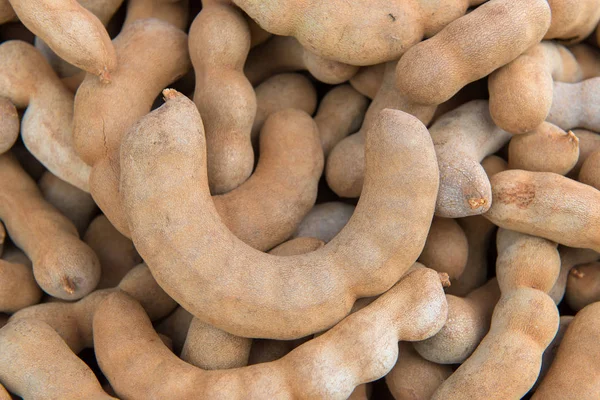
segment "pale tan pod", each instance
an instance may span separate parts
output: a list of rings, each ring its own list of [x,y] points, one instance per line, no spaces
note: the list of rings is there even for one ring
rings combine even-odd
[[[257,109],[252,128],[252,138],[253,142],[257,141],[262,127],[268,116],[278,111],[288,108],[293,108],[302,110],[312,116],[317,106],[317,96],[315,88],[309,79],[300,74],[284,73],[270,77],[255,88],[257,105]]]
[[[600,263],[594,262],[577,266],[571,269],[568,277],[565,295],[565,299],[568,305],[576,312],[588,305],[595,302],[600,301]]]
[[[543,39],[557,39],[561,42],[569,45],[583,41],[590,35],[598,24],[600,17],[600,9],[596,0],[548,0],[552,13],[552,20],[549,28]]]
[[[395,400],[429,400],[435,391],[453,372],[452,367],[448,365],[437,364],[421,357],[415,350],[410,342],[399,342],[399,354],[395,365],[387,375],[385,379],[387,386]]]
[[[583,80],[595,77],[600,76],[600,52],[598,48],[585,43],[581,43],[568,48],[575,57],[583,74]]]
[[[102,81],[110,82],[112,73],[117,67],[117,58],[114,47],[107,32],[102,23],[94,14],[84,8],[75,0],[63,0],[57,3],[35,0],[11,0],[11,5],[22,23],[35,34],[44,40],[53,51],[68,62],[92,74],[99,76]],[[39,18],[42,14],[45,18]]]
[[[124,25],[132,23],[137,20],[152,18],[156,18],[171,24],[180,29],[185,29],[188,22],[189,5],[189,0],[176,0],[172,1],[166,0],[129,0],[127,4],[127,10]]]
[[[0,312],[9,313],[13,313],[23,308],[39,303],[42,297],[42,292],[34,278],[31,262],[24,253],[14,247],[6,251],[0,261]]]
[[[45,200],[56,208],[64,215],[71,220],[76,227],[80,236],[84,234],[90,223],[93,217],[98,211],[98,209],[91,195],[61,179],[47,170],[42,176],[38,182],[39,188]]]
[[[329,202],[315,205],[304,218],[300,223],[293,237],[308,237],[317,238],[327,243],[335,237],[349,221],[355,210],[355,206],[340,202]]]
[[[314,251],[324,246],[325,242],[319,239],[311,237],[296,237],[298,238],[291,239],[285,242],[270,250],[269,254],[280,256],[290,256],[308,253],[309,252]]]
[[[579,157],[579,140],[573,132],[566,132],[551,123],[544,122],[531,132],[523,135],[516,135],[511,138],[508,149],[508,164],[510,169],[519,169],[540,172],[552,172],[562,175],[566,175],[575,165]]]
[[[573,316],[564,316],[564,315],[560,317],[559,323],[559,327],[558,331],[556,335],[550,344],[546,349],[542,357],[542,363],[541,370],[535,385],[534,384],[533,390],[536,390],[539,385],[543,380],[554,360],[559,347],[565,334],[568,327],[574,318]]]
[[[600,189],[600,150],[596,150],[588,156],[582,165],[578,176],[578,180],[582,183],[597,188],[595,189]]]
[[[444,272],[448,274],[451,281],[459,278],[465,269],[468,257],[468,240],[463,230],[455,220],[446,218],[434,217],[428,235],[424,248],[418,260],[429,268],[433,269],[439,272]]]
[[[597,132],[600,131],[600,77],[596,77],[576,83],[569,83],[555,82],[554,87],[554,96],[552,106],[548,115],[547,120],[565,130],[576,128],[583,128]]]
[[[110,222],[104,215],[100,215],[91,222],[82,239],[97,253],[102,270],[97,289],[110,288],[116,286],[131,269],[143,261],[135,249],[131,240],[122,235]]]
[[[307,70],[318,80],[330,84],[340,84],[350,79],[358,71],[358,67],[325,59],[305,49],[295,38],[287,36],[274,36],[261,45],[251,51],[244,67],[244,73],[253,85],[257,85],[272,76],[279,73]]]
[[[194,366],[207,370],[218,370],[242,367],[248,365],[248,361],[252,342],[252,339],[235,336],[201,321],[196,318],[193,318],[189,327],[181,355],[181,359]]]
[[[386,65],[386,63],[376,64],[376,65],[361,67],[357,73],[349,80],[349,82],[353,88],[367,98],[372,99],[375,97],[382,83]]]
[[[9,99],[0,96],[0,154],[8,152],[18,138],[20,131],[20,119],[15,106]]]
[[[565,293],[568,279],[570,272],[575,266],[596,261],[596,260],[600,259],[600,255],[594,251],[589,249],[573,248],[564,246],[560,246],[559,250],[561,261],[561,267],[559,275],[554,287],[550,290],[549,294],[557,305],[561,302]]]
[[[102,400],[115,399],[104,392],[92,370],[80,359],[73,353],[52,327],[42,321],[34,319],[25,319],[9,322],[0,332],[0,380],[10,391],[26,399],[40,399],[57,400],[64,399],[83,400],[87,399]]]
[[[179,356],[182,351],[193,316],[182,307],[178,306],[173,312],[159,322],[156,326],[156,330],[161,334],[163,334],[171,338],[173,346],[173,352]]]
[[[573,129],[572,133],[573,132],[579,141],[579,157],[577,162],[575,166],[567,176],[576,178],[578,177],[580,170],[582,166],[585,161],[589,156],[591,154],[600,148],[600,137],[597,133],[582,129]]]
[[[596,302],[579,311],[568,327],[556,354],[555,358],[547,374],[532,397],[535,400],[556,400],[569,398],[578,399],[595,399],[600,397],[600,382],[597,378],[600,372],[597,361],[600,357],[599,337],[600,329],[600,303]]]

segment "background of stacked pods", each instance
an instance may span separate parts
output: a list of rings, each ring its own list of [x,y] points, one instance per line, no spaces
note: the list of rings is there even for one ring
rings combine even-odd
[[[0,400],[12,399],[412,399],[599,399],[600,391],[600,0],[202,0],[0,0]]]

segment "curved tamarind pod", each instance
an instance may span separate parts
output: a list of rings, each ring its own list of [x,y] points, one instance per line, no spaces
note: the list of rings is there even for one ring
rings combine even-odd
[[[102,23],[94,14],[84,8],[75,0],[48,1],[24,0],[10,0],[11,5],[22,23],[33,33],[43,39],[54,52],[73,65],[99,77],[102,82],[110,82],[112,72],[117,68],[117,58],[114,47],[107,32]]]
[[[438,364],[427,360],[421,357],[415,350],[410,342],[400,342],[398,358],[395,365],[385,378],[387,386],[395,400],[429,400],[435,391],[453,372],[452,367],[448,365]]]
[[[278,256],[290,256],[308,253],[317,250],[325,245],[325,242],[319,239],[311,237],[298,237],[287,241],[270,250],[269,253],[270,254]]]
[[[177,0],[173,1],[165,0],[129,0],[127,4],[127,11],[124,26],[138,20],[156,18],[166,22],[182,30],[186,28],[188,23],[189,5],[189,0]]]
[[[242,184],[251,175],[254,164],[254,154],[251,142],[251,130],[257,109],[256,96],[252,85],[243,72],[244,65],[250,49],[250,32],[246,21],[240,11],[231,5],[213,1],[203,4],[202,10],[194,20],[189,32],[189,44],[190,54],[196,77],[194,100],[201,115],[205,126],[208,152],[208,166],[209,182],[212,194],[220,194],[228,192]]]
[[[169,23],[153,19],[134,22],[125,26],[114,41],[120,68],[113,74],[111,85],[104,85],[89,75],[80,86],[75,97],[73,125],[73,138],[76,150],[84,161],[93,168],[90,177],[90,191],[95,201],[114,226],[127,237],[128,227],[120,205],[119,184],[119,159],[118,154],[122,136],[131,128],[138,119],[149,112],[156,97],[164,87],[184,74],[190,66],[187,48],[187,35]],[[123,112],[125,105],[128,112]]]
[[[569,306],[576,312],[588,305],[595,302],[600,301],[600,263],[596,262],[577,266],[570,271],[567,283],[565,298]]]
[[[332,89],[324,96],[319,105],[319,108],[314,118],[319,129],[319,133],[325,158],[337,144],[349,134],[355,132],[361,127],[367,108],[368,103],[367,98],[363,96],[355,90],[349,85],[341,85]]]
[[[559,304],[562,300],[565,293],[568,277],[570,272],[575,266],[595,261],[600,258],[600,254],[592,250],[577,248],[572,248],[564,246],[561,246],[559,250],[561,261],[561,267],[559,275],[554,287],[550,290],[549,294],[555,302],[555,304]]]
[[[466,15],[453,21],[432,38],[413,46],[402,56],[397,66],[396,85],[404,95],[412,101],[423,104],[440,104],[449,99],[465,85],[488,75],[498,68],[512,61],[529,48],[541,40],[550,25],[551,13],[547,0],[533,0],[525,3],[508,0],[490,0]]]
[[[74,224],[80,236],[84,234],[89,225],[91,220],[98,210],[96,205],[92,197],[89,193],[82,190],[57,177],[57,176],[46,170],[38,182],[39,188],[45,200],[56,208]]]
[[[325,58],[354,65],[371,65],[396,59],[409,48],[421,41],[423,37],[432,36],[447,24],[465,14],[468,8],[482,3],[486,0],[456,0],[439,2],[390,0],[365,1],[350,3],[343,1],[322,2],[316,1],[299,2],[287,0],[272,1],[267,4],[256,0],[234,0],[234,2],[262,27],[269,32],[279,35],[296,37],[308,50]]]
[[[490,112],[494,123],[503,129],[514,134],[520,134],[532,131],[545,120],[549,113],[553,100],[553,81],[570,82],[577,82],[583,80],[583,72],[573,54],[565,47],[553,42],[543,42],[534,46],[506,65],[493,72],[490,76],[488,82],[490,97]]]
[[[256,87],[257,109],[252,128],[252,141],[255,142],[258,138],[261,129],[268,116],[276,112],[289,108],[299,109],[304,111],[310,115],[314,114],[317,104],[317,96],[315,88],[309,79],[299,74],[286,73],[273,76]]]
[[[582,165],[578,177],[578,181],[580,182],[598,189],[600,188],[600,151],[597,150],[588,156]]]
[[[292,237],[301,237],[316,238],[321,240],[326,243],[332,240],[342,229],[348,222],[353,214],[355,209],[352,205],[339,202],[329,202],[315,205],[304,218],[299,225]]]
[[[376,295],[388,289],[415,261],[423,246],[432,216],[432,197],[437,191],[438,175],[431,139],[425,127],[415,118],[397,110],[384,110],[367,137],[367,163],[372,166],[365,184],[365,190],[354,215],[339,235],[321,249],[305,255],[279,258],[252,249],[234,236],[221,221],[206,185],[205,166],[205,148],[201,118],[186,97],[166,90],[167,104],[140,121],[123,142],[121,149],[121,188],[134,244],[163,288],[184,307],[205,322],[238,336],[292,339],[329,328],[345,316],[356,298]],[[174,170],[181,168],[195,173],[175,178]],[[185,225],[190,240],[181,240],[180,227]],[[160,231],[154,223],[148,224],[150,215],[162,222]],[[410,196],[401,196],[413,185],[419,185],[419,192],[410,191]],[[371,235],[366,227],[377,223],[378,229]],[[224,269],[230,272],[227,279],[218,278]],[[171,206],[176,197],[178,206],[176,210]],[[352,265],[351,274],[347,274],[347,265]],[[195,184],[185,183],[190,178]]]
[[[99,282],[96,289],[110,288],[116,286],[131,269],[142,262],[141,258],[130,240],[122,235],[108,220],[104,215],[100,215],[93,220],[86,231],[83,239],[95,252],[99,259],[102,271]]]
[[[532,390],[536,390],[539,385],[543,380],[548,371],[552,364],[555,358],[556,354],[568,327],[574,318],[573,316],[561,316],[559,322],[559,328],[556,335],[550,344],[543,353],[541,369],[535,385],[533,386]]]
[[[137,303],[123,294],[113,294],[102,303],[94,318],[94,343],[99,365],[118,395],[127,398],[153,398],[173,397],[179,399],[203,398],[220,399],[259,399],[280,397],[346,399],[358,384],[378,379],[393,367],[397,354],[397,340],[412,340],[425,338],[436,332],[445,322],[446,304],[439,276],[435,271],[422,268],[414,271],[366,308],[353,314],[329,331],[299,347],[280,360],[231,370],[207,371],[191,366],[178,359],[161,344],[148,318]],[[160,382],[152,380],[150,372],[159,366],[164,373]],[[116,339],[121,346],[113,346]],[[356,357],[357,351],[365,357]],[[225,387],[221,382],[229,382]]]
[[[71,349],[76,354],[85,348],[93,347],[93,340],[92,319],[99,305],[110,293],[122,291],[140,302],[152,320],[162,318],[175,308],[176,303],[166,295],[156,283],[145,265],[140,264],[126,275],[117,287],[95,291],[77,302],[73,303],[61,302],[55,302],[43,303],[20,310],[11,317],[11,321],[35,319],[45,322],[55,330]]]
[[[394,85],[394,78],[396,62],[389,62],[386,66],[382,84],[377,94],[368,108],[360,131],[345,138],[339,142],[329,154],[326,165],[326,178],[329,186],[339,197],[359,197],[364,183],[365,171],[365,135],[373,125],[382,110],[386,108],[401,110],[416,117],[427,126],[434,114],[436,106],[424,106],[410,102]]]
[[[592,33],[600,20],[600,8],[597,0],[548,0],[552,14],[552,18],[550,26],[543,39],[557,39],[562,43],[569,45],[583,41]]]
[[[20,119],[15,106],[9,99],[0,96],[0,119],[1,123],[0,130],[0,154],[4,153],[10,150],[18,138],[20,130]]]
[[[446,295],[448,306],[448,320],[442,329],[435,335],[423,341],[413,343],[415,350],[426,360],[439,364],[456,364],[464,362],[473,352],[488,332],[490,325],[494,308],[500,297],[500,291],[496,279],[492,279],[487,283],[474,290],[463,298],[450,295]]]
[[[82,400],[86,399],[99,400],[115,399],[104,392],[92,370],[70,350],[54,329],[42,321],[34,319],[24,319],[10,322],[0,330],[0,381],[12,392],[26,399],[65,399]]]
[[[39,303],[42,297],[42,292],[35,280],[33,274],[31,262],[21,251],[13,248],[8,250],[3,256],[0,262],[0,312],[12,313],[29,306]]]
[[[575,165],[579,157],[579,140],[575,134],[571,131],[567,132],[552,124],[547,122],[543,122],[531,132],[526,134],[513,136],[510,141],[508,151],[509,168],[540,172],[552,172],[562,175],[566,175]]]
[[[361,67],[357,73],[349,80],[350,85],[357,91],[367,98],[372,99],[375,97],[382,83],[386,67],[386,63],[376,64],[376,65]]]
[[[196,318],[193,318],[190,325],[181,355],[181,359],[194,366],[207,370],[219,370],[243,367],[247,366],[251,347],[252,339],[236,336],[228,333],[203,322]]]
[[[157,332],[171,338],[174,353],[178,355],[181,354],[193,316],[182,307],[178,306],[175,310],[156,325]]]
[[[440,171],[440,186],[436,208],[436,215],[448,218],[455,218],[481,214],[487,211],[491,204],[492,191],[488,177],[480,163],[487,156],[496,152],[510,140],[511,135],[496,126],[490,117],[487,100],[475,100],[461,106],[438,119],[430,128],[430,133],[434,143]]]
[[[15,245],[23,250],[32,261],[34,274],[37,282],[43,290],[55,297],[72,300],[79,299],[93,290],[97,284],[100,276],[100,266],[97,256],[87,245],[80,240],[75,226],[64,216],[44,200],[35,183],[20,166],[11,153],[0,155],[0,218],[4,223],[9,234]]]
[[[545,238],[570,247],[587,248],[600,251],[600,215],[595,208],[600,200],[600,191],[588,186],[557,174],[545,172],[532,172],[520,170],[509,170],[494,175],[491,179],[493,195],[492,207],[484,216],[499,227]]]
[[[572,178],[576,178],[579,176],[580,170],[583,164],[588,157],[597,150],[600,149],[600,136],[596,133],[587,130],[581,129],[575,129],[572,131],[579,140],[579,157],[577,162],[573,168],[568,175],[568,176]]]
[[[305,49],[295,38],[287,36],[275,36],[251,51],[244,67],[244,73],[252,85],[256,85],[277,74],[285,72],[292,72],[304,70],[308,70],[314,78],[322,82],[333,85],[342,83],[347,81],[357,73],[359,67],[323,58]]]
[[[72,135],[73,95],[65,88],[44,58],[33,46],[21,41],[7,41],[0,46],[0,96],[8,98],[18,108],[27,108],[21,122],[21,136],[28,150],[49,170],[60,178],[85,191],[89,191],[88,184],[90,169],[75,152]]]
[[[554,94],[552,106],[546,120],[556,125],[565,130],[576,128],[582,128],[591,130],[596,132],[600,131],[600,77],[596,77],[576,83],[570,83],[554,82]]]
[[[468,398],[502,399],[519,398],[526,394],[533,384],[539,373],[542,355],[556,333],[559,319],[558,311],[550,297],[541,291],[525,287],[521,287],[502,295],[494,311],[490,330],[472,355],[437,389],[432,399],[437,400],[463,399]]]
[[[463,272],[467,262],[468,256],[468,240],[463,230],[455,220],[446,218],[434,217],[428,235],[424,248],[418,260],[429,268],[433,269],[439,272],[444,272],[448,274],[451,281],[458,279]]]
[[[600,355],[598,335],[600,331],[600,303],[596,302],[579,311],[567,329],[554,360],[546,376],[541,383],[531,399],[537,400],[573,398],[582,399],[591,399],[600,397],[600,385],[598,379],[598,369],[597,360]]]

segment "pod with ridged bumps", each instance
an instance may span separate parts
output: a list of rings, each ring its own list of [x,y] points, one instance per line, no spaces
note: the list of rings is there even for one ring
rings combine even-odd
[[[89,182],[92,196],[107,217],[120,232],[127,234],[128,228],[119,203],[119,161],[118,152],[122,137],[138,119],[149,112],[154,101],[164,87],[184,74],[190,66],[187,48],[187,35],[172,25],[156,19],[136,21],[125,26],[114,41],[120,68],[113,74],[111,85],[105,85],[88,75],[77,91],[73,119],[73,138],[77,152],[92,169]],[[122,112],[126,104],[127,112]]]
[[[351,220],[338,236],[321,249],[305,255],[289,257],[276,257],[257,252],[233,236],[220,219],[207,187],[205,145],[201,117],[183,96],[167,90],[167,103],[148,124],[160,121],[170,129],[147,129],[131,132],[121,146],[122,175],[121,189],[134,243],[160,283],[172,297],[201,320],[238,336],[292,339],[329,328],[345,316],[356,298],[379,294],[391,287],[414,262],[423,247],[431,219],[438,183],[437,165],[431,140],[426,128],[415,118],[398,110],[384,110],[369,133],[367,140],[367,173],[364,193]],[[182,168],[193,173],[182,175],[173,172]],[[189,228],[185,237],[179,236],[183,225]],[[172,258],[173,254],[181,256],[181,266]],[[375,224],[379,227],[375,232],[368,228]],[[161,220],[161,229],[152,221]],[[307,324],[306,315],[311,315],[312,321]],[[178,208],[171,207],[175,198]],[[224,270],[230,271],[223,280]],[[186,256],[191,250],[196,256]],[[347,265],[353,265],[350,275]],[[400,135],[405,130],[411,135]]]
[[[89,191],[88,184],[90,169],[77,154],[74,147],[72,126],[73,110],[73,94],[66,89],[42,55],[31,45],[21,41],[8,41],[0,44],[0,96],[7,98],[18,108],[27,108],[21,122],[21,135],[24,143],[29,151],[49,170],[60,178],[85,191]]]
[[[94,318],[94,343],[99,365],[118,395],[125,398],[170,397],[181,399],[203,398],[226,399],[260,399],[277,397],[346,399],[357,385],[383,377],[396,361],[399,340],[416,340],[430,336],[442,326],[446,317],[446,305],[439,276],[435,271],[422,268],[411,272],[389,291],[364,309],[349,316],[331,330],[299,347],[280,360],[237,369],[216,371],[204,371],[179,360],[161,344],[148,318],[137,303],[123,294],[112,295],[102,303]],[[164,373],[160,382],[153,380],[150,372],[159,365]],[[187,376],[186,382],[182,383],[181,376]],[[229,382],[225,387],[220,382]]]
[[[66,217],[44,200],[36,184],[22,168],[11,153],[0,155],[0,218],[3,222],[9,235],[15,244],[25,252],[32,262],[35,277],[37,282],[43,290],[55,297],[72,300],[79,299],[93,290],[97,284],[100,276],[100,265],[97,257],[91,248],[79,239],[76,227]]]
[[[600,131],[600,77],[596,77],[576,83],[570,83],[554,82],[554,96],[551,108],[547,118],[547,121],[556,125],[565,130],[576,128],[582,128],[598,132]]]
[[[600,201],[600,191],[589,186],[551,172],[532,172],[520,170],[509,170],[494,175],[491,179],[493,194],[492,208],[483,215],[497,226],[545,238],[567,246],[592,249],[600,252],[600,210],[596,208]]]
[[[101,386],[91,369],[73,353],[53,328],[42,321],[34,319],[26,319],[10,322],[0,330],[0,381],[12,392],[26,399],[36,399],[40,398],[52,400],[66,399],[81,400],[87,399],[100,400],[116,400],[103,391]]]
[[[597,378],[599,373],[597,360],[600,356],[599,338],[600,326],[600,301],[586,307],[577,313],[567,329],[554,360],[547,374],[532,397],[535,400],[549,400],[570,398],[579,399],[594,399],[600,397],[600,382]]]
[[[10,0],[11,5],[22,23],[36,35],[43,39],[54,52],[70,63],[86,71],[99,77],[102,82],[110,82],[112,73],[117,67],[117,58],[114,47],[106,30],[101,21],[93,14],[82,6],[75,0],[63,0],[50,2],[35,0]]]

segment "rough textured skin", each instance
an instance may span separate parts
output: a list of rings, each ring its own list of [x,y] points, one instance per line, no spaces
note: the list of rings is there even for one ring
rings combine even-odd
[[[252,342],[252,339],[235,336],[203,322],[196,318],[193,318],[189,327],[186,339],[181,355],[181,359],[194,366],[207,370],[218,370],[236,368],[247,366]]]
[[[0,130],[0,154],[8,152],[18,138],[20,131],[20,119],[15,106],[9,99],[0,96],[0,119],[1,123]]]
[[[97,284],[100,276],[100,264],[97,257],[91,249],[80,240],[75,226],[64,216],[44,200],[36,185],[9,152],[0,156],[0,216],[13,242],[26,253],[32,262],[36,280],[43,290],[55,297],[72,300],[79,299],[93,290]]]
[[[546,0],[532,0],[525,2],[516,2],[512,0],[490,0],[470,13],[451,23],[435,36],[410,48],[398,62],[396,84],[400,91],[412,101],[423,104],[440,104],[449,99],[467,84],[486,76],[498,68],[512,61],[523,52],[540,41],[550,25],[550,9]]]
[[[308,237],[317,238],[327,243],[335,237],[349,221],[354,212],[355,207],[351,205],[339,202],[328,202],[315,205],[302,221],[299,225],[293,237]]]
[[[446,114],[437,120],[430,128],[430,133],[435,146],[440,172],[440,187],[436,208],[436,215],[448,218],[455,218],[481,214],[487,211],[491,204],[491,189],[488,176],[480,163],[485,157],[496,152],[509,141],[511,135],[497,127],[490,117],[487,100],[473,100]]]
[[[386,67],[386,63],[383,63],[374,65],[362,67],[349,81],[354,89],[369,99],[373,99],[376,95],[382,83]]]
[[[555,335],[558,328],[559,315],[555,305],[548,295],[541,291],[525,287],[521,287],[503,294],[494,311],[490,330],[472,355],[438,388],[432,399],[437,400],[447,400],[473,398],[490,399],[515,399],[523,397],[535,382],[540,370],[542,354]]]
[[[437,193],[438,173],[431,140],[426,129],[416,118],[397,110],[384,110],[367,137],[367,156],[368,170],[364,193],[351,220],[338,236],[320,250],[302,256],[276,257],[254,250],[235,237],[221,221],[208,190],[205,172],[206,163],[202,121],[185,97],[175,94],[165,106],[146,118],[150,127],[158,121],[168,125],[169,129],[145,129],[142,134],[133,130],[121,146],[122,176],[121,188],[134,243],[161,286],[186,309],[205,322],[239,336],[293,339],[329,328],[345,316],[356,298],[379,294],[391,287],[415,261],[423,246],[432,216],[434,200],[430,197]],[[177,169],[189,171],[186,175],[176,174]],[[375,232],[368,228],[374,225],[379,226]],[[353,266],[351,274],[347,269],[348,264]],[[412,133],[401,136],[402,130]],[[152,221],[160,221],[160,227]]]
[[[141,303],[149,317],[154,321],[167,315],[175,308],[176,304],[157,284],[152,277],[148,269],[144,264],[140,264],[126,275],[116,288],[95,291],[77,302],[72,303],[62,302],[51,302],[40,304],[20,310],[11,317],[11,321],[34,319],[43,321],[55,330],[75,354],[86,348],[93,347],[92,320],[97,309],[102,300],[114,292],[122,292],[126,293]]]
[[[80,236],[82,236],[88,227],[93,217],[98,211],[97,207],[91,195],[57,177],[57,176],[46,170],[38,182],[39,188],[45,200],[56,208],[71,221],[75,225]]]
[[[171,24],[180,29],[185,29],[188,23],[189,5],[189,0],[176,0],[172,1],[166,0],[128,0],[126,18],[124,25],[131,23],[138,20],[153,18],[157,18]]]
[[[79,157],[75,151],[72,134],[73,96],[63,85],[44,58],[33,46],[21,41],[8,41],[0,45],[0,96],[8,98],[17,108],[27,108],[21,122],[21,136],[29,151],[49,170],[62,179],[85,191],[89,191],[88,184],[90,169]]]
[[[392,368],[396,360],[399,340],[416,340],[431,336],[444,324],[447,309],[440,280],[436,272],[421,267],[408,275],[392,289],[366,308],[353,314],[324,334],[299,347],[280,360],[232,370],[206,371],[193,367],[178,359],[161,344],[150,322],[139,305],[122,294],[112,295],[103,302],[94,318],[94,342],[99,365],[118,395],[125,398],[140,398],[155,399],[169,397],[180,399],[205,398],[218,399],[313,398],[346,399],[357,385],[382,377]],[[159,381],[151,378],[156,368],[160,368],[163,377]]]
[[[572,268],[578,265],[592,262],[600,259],[600,254],[599,254],[592,250],[566,247],[562,245],[559,249],[561,260],[561,267],[559,275],[554,286],[550,291],[549,294],[557,305],[561,302],[565,293],[568,277]]]
[[[508,165],[510,169],[519,169],[540,172],[552,172],[562,175],[566,175],[575,165],[579,157],[579,140],[575,134],[571,131],[567,132],[552,124],[547,122],[543,122],[531,132],[523,135],[516,135],[511,138],[508,149]]]
[[[353,65],[371,65],[396,59],[409,48],[419,42],[423,37],[433,35],[450,22],[464,15],[468,7],[483,3],[486,0],[447,0],[434,2],[417,0],[362,0],[357,2],[308,0],[304,1],[280,0],[265,2],[258,0],[234,0],[234,2],[262,27],[269,32],[279,35],[296,37],[306,49],[325,58]]]
[[[568,46],[582,41],[590,35],[598,24],[600,20],[600,2],[597,0],[548,0],[552,14],[552,20],[549,28],[543,39],[557,39]]]
[[[325,242],[319,239],[312,237],[297,237],[289,240],[270,250],[269,253],[270,254],[278,256],[290,256],[303,254],[311,252],[316,250],[324,246]]]
[[[600,151],[597,150],[588,156],[583,164],[579,173],[578,180],[582,183],[592,186],[599,190],[600,186]]]
[[[564,316],[564,315],[560,317],[559,323],[559,327],[558,331],[556,335],[550,344],[546,349],[542,357],[542,364],[539,376],[532,390],[536,390],[539,385],[543,380],[553,362],[561,342],[568,327],[574,318],[573,316]]]
[[[576,178],[579,176],[580,170],[583,164],[588,157],[597,150],[600,149],[600,137],[597,133],[586,130],[580,129],[574,129],[573,132],[579,141],[579,157],[577,163],[571,171],[568,176]]]
[[[600,382],[597,378],[600,373],[597,361],[600,356],[599,340],[600,326],[600,303],[596,302],[579,311],[567,329],[551,367],[532,399],[539,400],[555,400],[568,398],[587,399],[592,399],[600,397]]]
[[[42,292],[34,278],[31,262],[22,252],[13,248],[5,252],[0,262],[0,312],[13,313],[23,308],[39,303],[42,296]]]
[[[600,214],[596,207],[600,202],[600,192],[594,188],[553,173],[543,172],[532,172],[520,170],[509,170],[494,175],[491,179],[493,194],[492,207],[484,216],[497,225],[501,227],[545,238],[567,246],[600,250]]]
[[[381,110],[386,108],[400,110],[417,117],[423,124],[427,125],[433,116],[436,106],[423,106],[410,102],[394,85],[394,73],[396,62],[389,62],[386,66],[382,84],[367,111],[360,131],[341,140],[331,152],[327,158],[326,171],[326,177],[328,185],[338,196],[352,198],[360,196],[363,187],[365,174],[365,136],[378,117]],[[407,132],[402,132],[401,135],[407,135]]]
[[[76,93],[73,123],[73,137],[76,150],[85,162],[93,168],[90,177],[90,190],[94,199],[110,221],[120,232],[127,236],[128,228],[120,203],[119,186],[119,148],[122,137],[140,117],[148,113],[154,101],[164,87],[184,74],[190,67],[187,49],[187,35],[172,25],[155,19],[132,22],[124,28],[114,41],[120,68],[113,74],[111,85],[105,85],[88,75]]]
[[[43,40],[59,56],[70,63],[92,74],[99,76],[101,81],[110,82],[112,73],[117,67],[117,54],[108,34],[101,21],[93,14],[80,5],[76,0],[10,0],[11,5],[22,23],[32,32]]]
[[[252,128],[252,141],[255,143],[258,139],[261,128],[269,115],[287,108],[293,108],[302,110],[312,116],[317,106],[317,96],[315,88],[309,79],[299,74],[285,73],[276,75],[268,79],[256,87],[255,91],[256,93],[257,109]]]
[[[359,67],[325,59],[306,50],[295,38],[286,36],[276,36],[271,38],[265,43],[251,51],[244,67],[244,73],[253,85],[258,84],[278,73],[308,70],[317,80],[329,84],[340,84],[352,78],[357,72]]]
[[[135,249],[132,242],[115,229],[104,215],[100,215],[94,219],[85,232],[83,239],[94,251],[98,256],[102,270],[97,289],[110,288],[116,286],[131,269],[143,261]]]
[[[398,358],[395,365],[385,378],[387,386],[395,400],[429,400],[437,388],[451,375],[453,370],[451,366],[437,364],[424,359],[416,352],[411,343],[407,342],[400,342]]]
[[[319,129],[319,133],[324,154],[327,157],[331,150],[343,139],[349,134],[357,131],[362,125],[368,105],[368,100],[349,85],[341,85],[332,89],[324,96],[319,105],[319,108],[315,117],[315,121]]]
[[[323,170],[323,158],[317,125],[304,111],[287,109],[274,113],[266,120],[260,135],[260,159],[254,174],[239,187],[225,194],[211,197],[222,222],[236,237],[254,248],[265,251],[281,243],[290,237],[314,204],[317,196],[318,182]],[[155,118],[139,124],[136,129],[138,135],[145,135],[144,130],[161,128],[166,131],[170,130],[171,119],[161,121],[158,114]],[[173,107],[169,118],[177,118],[177,107]]]
[[[252,85],[244,73],[243,68],[250,49],[250,33],[247,22],[239,11],[231,5],[212,1],[203,4],[203,8],[193,22],[189,32],[189,49],[196,77],[194,100],[203,119],[206,131],[208,154],[208,166],[209,182],[212,194],[220,194],[228,192],[242,184],[251,175],[254,163],[254,156],[251,140],[251,131],[257,108],[256,96]]]
[[[460,277],[463,272],[467,262],[468,254],[468,240],[463,230],[455,220],[445,218],[435,217],[432,222],[426,242],[418,261],[430,268],[439,272],[443,272],[447,273],[452,281]]]
[[[54,329],[42,321],[31,319],[12,321],[0,331],[0,380],[10,391],[26,399],[37,399],[60,400],[64,399],[83,400],[102,400],[115,399],[104,392],[92,370],[70,350]]]
[[[532,131],[545,120],[551,108],[553,97],[553,81],[570,82],[578,82],[584,78],[583,72],[573,54],[565,47],[553,42],[542,42],[531,48],[505,66],[497,70],[490,75],[488,82],[490,97],[490,112],[495,123],[501,128],[514,134],[520,134]]]
[[[565,130],[576,128],[582,128],[591,130],[596,132],[600,132],[600,77],[599,77],[572,84],[566,83],[555,82],[554,87],[554,99],[547,120]]]
[[[581,265],[571,269],[568,277],[565,298],[568,304],[573,310],[578,311],[590,304],[595,302],[600,301],[600,263],[595,262]]]
[[[415,350],[426,360],[440,364],[456,364],[464,362],[474,351],[489,330],[494,308],[500,297],[500,291],[496,279],[492,279],[487,283],[474,290],[464,298],[446,294],[448,305],[448,320],[442,329],[434,336],[426,340],[414,343]]]
[[[600,53],[599,49],[588,44],[582,43],[568,48],[576,59],[583,74],[583,80],[600,76]]]

